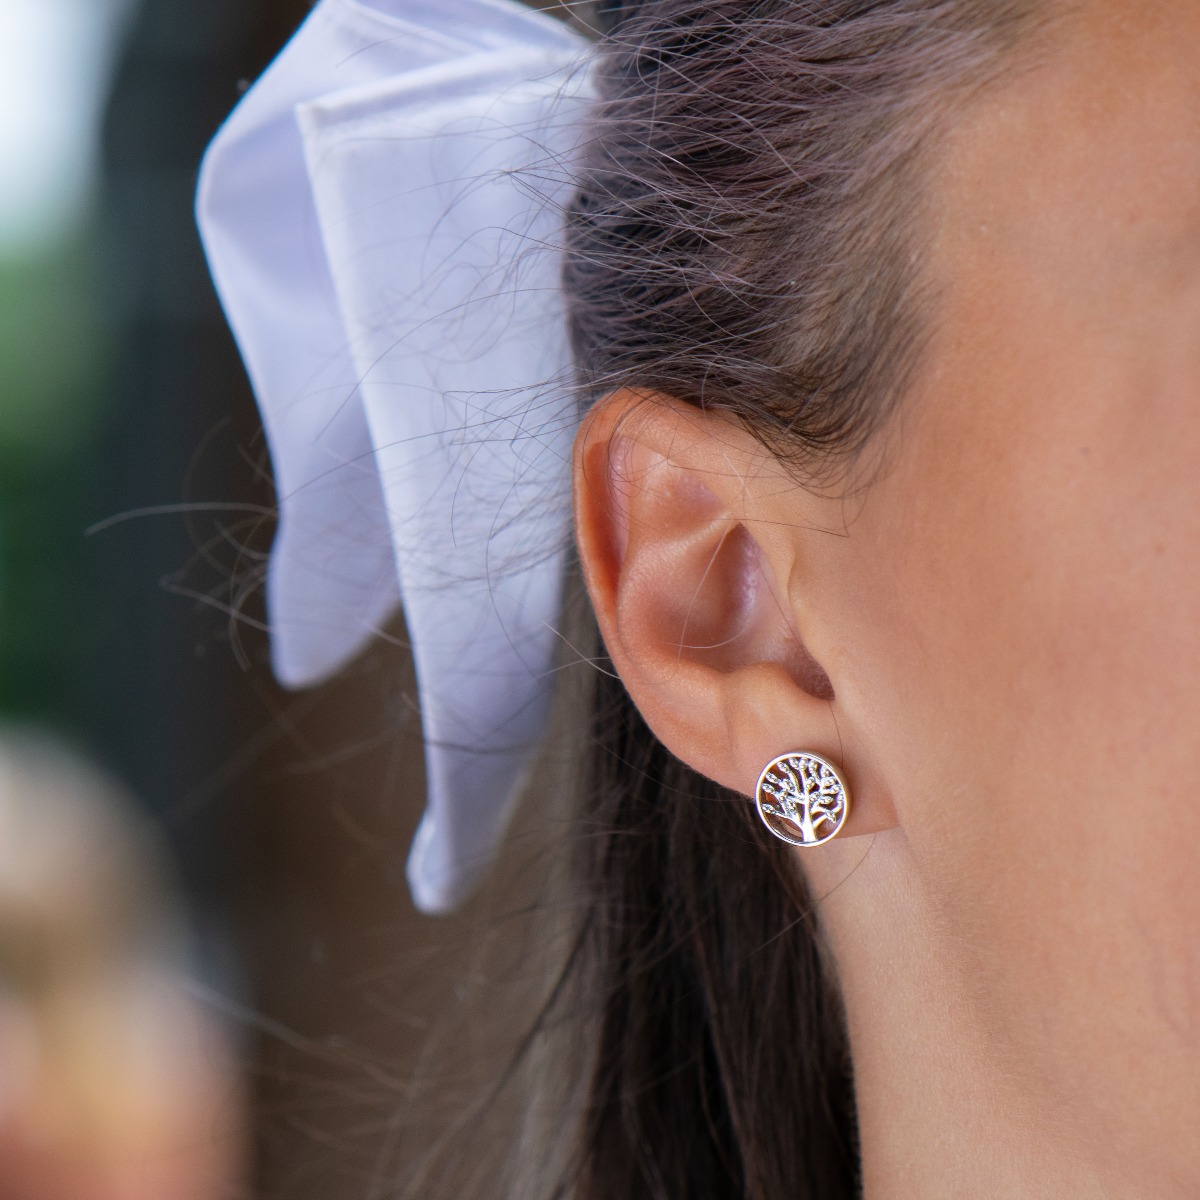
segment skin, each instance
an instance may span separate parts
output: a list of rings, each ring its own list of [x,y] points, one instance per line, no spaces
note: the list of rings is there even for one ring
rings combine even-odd
[[[926,365],[873,456],[869,487],[819,494],[806,490],[738,426],[664,398],[620,393],[599,404],[581,430],[576,453],[577,530],[589,589],[612,659],[652,727],[676,755],[747,796],[768,759],[789,749],[813,749],[843,764],[856,801],[846,832],[828,847],[795,853],[817,895],[845,1000],[855,1069],[867,1200],[954,1197],[1196,1197],[1200,1192],[1200,380],[1200,11],[1194,0],[1095,0],[1079,7],[1039,66],[976,101],[958,117],[932,174],[929,276],[939,297]],[[824,700],[814,659],[836,694]]]

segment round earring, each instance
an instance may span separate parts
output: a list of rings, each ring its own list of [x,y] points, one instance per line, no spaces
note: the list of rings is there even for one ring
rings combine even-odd
[[[756,801],[760,817],[773,835],[793,845],[808,847],[820,845],[836,837],[843,827],[850,810],[850,794],[847,785],[833,764],[818,755],[802,751],[783,754],[769,762],[760,775],[756,790]]]

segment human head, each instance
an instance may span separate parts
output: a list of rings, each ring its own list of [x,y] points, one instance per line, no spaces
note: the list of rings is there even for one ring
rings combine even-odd
[[[1104,0],[1074,8],[964,3],[718,5],[666,1],[638,6],[622,28],[585,182],[568,275],[584,382],[602,396],[581,433],[576,465],[581,553],[606,646],[645,719],[672,754],[742,795],[773,754],[804,746],[842,761],[859,805],[847,840],[805,860],[845,995],[863,1121],[873,1123],[903,1062],[865,1054],[932,979],[948,1012],[946,1037],[994,1070],[997,1106],[1020,1111],[1031,1155],[1052,1138],[1118,1189],[1137,1177],[1172,1195],[1200,1172],[1185,1124],[1200,1105],[1200,986],[1194,940],[1200,901],[1194,866],[1200,647],[1196,630],[1200,341],[1200,13],[1188,2]]]

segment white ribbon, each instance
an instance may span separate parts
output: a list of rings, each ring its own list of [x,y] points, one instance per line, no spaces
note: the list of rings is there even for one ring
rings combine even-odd
[[[456,906],[487,865],[546,728],[569,521],[569,455],[577,421],[559,282],[562,218],[586,94],[586,43],[562,24],[509,0],[324,0],[218,133],[203,166],[197,210],[211,269],[262,409],[279,494],[280,524],[269,567],[267,595],[275,672],[290,687],[315,683],[344,666],[402,600],[414,651],[426,745],[427,810],[408,861],[414,901],[429,912]]]

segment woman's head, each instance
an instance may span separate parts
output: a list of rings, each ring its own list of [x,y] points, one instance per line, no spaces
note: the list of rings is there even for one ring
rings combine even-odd
[[[601,97],[587,141],[579,197],[570,217],[567,289],[574,346],[588,401],[629,385],[735,414],[778,452],[824,470],[830,457],[857,450],[883,419],[917,359],[923,332],[922,251],[931,231],[923,210],[931,157],[956,108],[1001,72],[1011,77],[1034,50],[1024,38],[1039,12],[1033,0],[905,0],[895,3],[710,0],[661,0],[619,6],[598,74]]]
[[[1166,1193],[1200,1171],[1186,1123],[1200,1105],[1200,889],[1197,879],[1200,675],[1200,474],[1200,10],[1188,0],[1099,0],[1070,7],[1012,3],[660,3],[639,4],[616,30],[572,236],[568,281],[584,383],[596,397],[577,449],[577,507],[583,564],[606,646],[633,699],[668,751],[743,796],[774,754],[805,747],[841,761],[856,792],[846,839],[806,857],[846,1002],[865,1146],[897,1115],[958,1111],[962,1122],[945,1137],[1014,1139],[1032,1164],[1062,1152],[1120,1191],[1128,1169]]]

